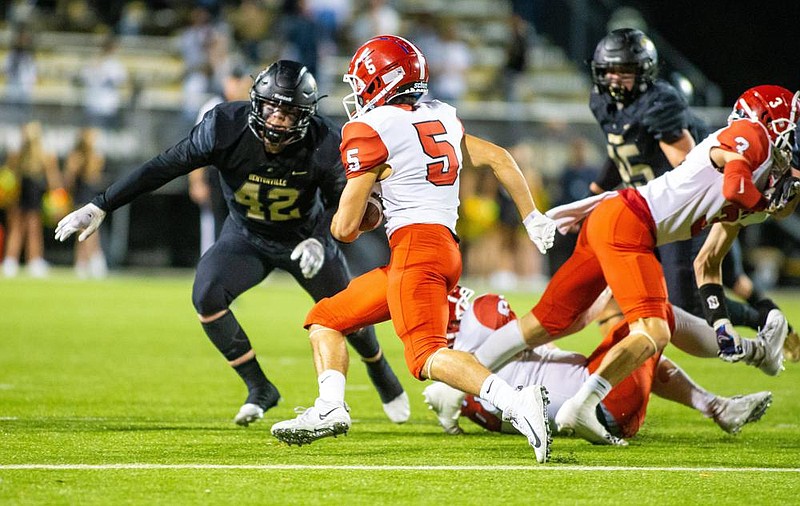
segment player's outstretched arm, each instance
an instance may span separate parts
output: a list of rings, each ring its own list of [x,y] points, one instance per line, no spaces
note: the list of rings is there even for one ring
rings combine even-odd
[[[721,268],[722,262],[727,253],[730,249],[741,227],[740,225],[724,223],[719,222],[713,225],[708,235],[694,261],[694,268],[698,287],[708,283],[721,284],[722,280]]]
[[[719,222],[713,225],[709,234],[694,261],[694,269],[704,315],[708,323],[715,329],[720,357],[728,361],[739,361],[743,356],[743,350],[740,337],[734,329],[726,306],[721,271],[722,262],[739,232],[741,225],[724,223]]]

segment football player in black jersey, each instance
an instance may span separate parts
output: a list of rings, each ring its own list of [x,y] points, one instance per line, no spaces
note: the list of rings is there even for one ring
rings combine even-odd
[[[789,333],[784,343],[784,354],[785,358],[793,362],[797,362],[800,361],[800,336],[798,336],[797,330],[789,326]],[[791,164],[793,168],[800,170],[800,136],[796,132],[793,147]]]
[[[292,61],[280,60],[262,71],[254,80],[249,101],[224,102],[209,111],[187,137],[117,181],[83,207],[64,218],[56,229],[56,239],[63,241],[77,231],[81,242],[96,230],[107,213],[199,167],[214,165],[220,172],[223,191],[230,212],[219,238],[198,262],[192,298],[204,331],[248,386],[248,397],[233,421],[244,426],[263,417],[264,412],[277,404],[280,394],[262,371],[248,337],[229,308],[234,299],[266,278],[277,267],[291,274],[316,302],[346,288],[351,277],[342,253],[331,237],[329,227],[346,181],[339,152],[340,129],[315,112],[319,98],[315,79],[305,66]],[[409,399],[382,353],[372,327],[366,327],[348,336],[348,341],[362,357],[388,417],[398,424],[410,418]]]
[[[640,186],[679,165],[691,149],[709,134],[707,125],[690,111],[683,95],[669,83],[657,77],[658,57],[655,45],[642,31],[630,28],[613,30],[597,44],[590,66],[594,86],[590,96],[590,108],[606,136],[608,157],[597,178],[590,186],[591,193],[597,194],[620,187]],[[658,254],[664,270],[670,302],[698,316],[704,317],[694,278],[692,262],[708,232],[692,239],[658,247]],[[758,328],[765,321],[768,310],[757,309],[764,296],[746,275],[742,266],[740,249],[733,248],[724,264],[725,283],[751,304],[727,299],[728,307],[734,324]],[[614,303],[598,319],[603,329],[610,327],[621,314]],[[773,307],[771,302],[763,307]]]

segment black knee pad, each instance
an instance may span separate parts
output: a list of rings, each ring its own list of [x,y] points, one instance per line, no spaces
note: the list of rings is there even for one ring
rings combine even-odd
[[[210,281],[201,281],[196,278],[192,292],[192,303],[197,313],[203,315],[214,314],[229,307],[230,302],[226,296],[223,286],[218,283],[213,283]]]

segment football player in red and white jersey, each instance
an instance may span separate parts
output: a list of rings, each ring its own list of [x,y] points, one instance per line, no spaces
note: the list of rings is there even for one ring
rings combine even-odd
[[[357,239],[367,200],[375,183],[379,184],[391,250],[390,263],[354,279],[347,289],[316,304],[306,318],[318,376],[319,396],[314,405],[296,418],[273,425],[272,434],[288,443],[302,444],[349,431],[350,418],[343,398],[348,359],[343,334],[368,324],[391,320],[404,345],[407,366],[416,379],[436,379],[468,393],[478,394],[503,412],[503,417],[526,434],[539,462],[546,462],[549,451],[549,431],[546,390],[536,384],[518,392],[481,365],[470,354],[448,349],[446,339],[447,313],[446,294],[456,285],[461,273],[461,260],[455,228],[458,212],[459,173],[461,169],[488,166],[511,196],[533,241],[543,254],[552,244],[556,224],[537,211],[527,183],[515,161],[505,149],[465,133],[454,107],[438,101],[418,102],[427,90],[428,70],[424,55],[410,41],[390,35],[372,38],[357,50],[344,77],[354,91],[343,100],[351,120],[344,125],[340,149],[348,180],[330,228],[334,237],[346,243]]]
[[[800,108],[800,98],[780,86],[764,85],[747,90],[737,101],[728,125],[712,134],[694,148],[681,165],[641,187],[608,192],[548,211],[563,231],[584,220],[574,253],[553,277],[540,300],[531,311],[497,330],[475,353],[478,360],[492,370],[519,351],[544,344],[566,334],[578,316],[590,306],[607,285],[611,288],[631,330],[625,338],[612,347],[578,392],[559,411],[556,421],[560,431],[571,431],[596,444],[622,444],[595,419],[595,408],[611,389],[648,360],[657,360],[672,335],[663,271],[653,251],[659,245],[688,238],[710,225],[714,224],[694,264],[706,320],[715,329],[722,357],[735,362],[742,356],[742,342],[730,324],[721,283],[721,262],[741,226],[762,221],[771,215],[781,218],[796,209],[800,171],[790,168],[791,141]],[[769,338],[770,362],[777,364],[774,375],[782,368],[782,346],[789,329],[785,318],[777,308],[769,310],[764,331]]]
[[[649,360],[612,389],[600,404],[598,419],[615,437],[631,438],[637,433],[644,421],[650,393],[688,406],[711,418],[725,431],[735,434],[746,424],[760,419],[771,403],[772,394],[767,391],[729,398],[714,395],[693,382],[690,377],[671,360],[662,355],[658,360]],[[597,367],[612,345],[624,337],[627,332],[627,324],[622,320],[589,357],[576,352],[559,349],[550,343],[520,352],[497,371],[497,375],[516,387],[537,384],[546,385],[549,399],[549,421],[552,425],[563,403],[577,392],[586,379]],[[474,352],[492,331],[517,318],[502,295],[485,294],[471,300],[475,292],[465,287],[457,286],[448,296],[450,315],[448,330],[449,345],[455,350]],[[510,425],[503,422],[497,411],[478,397],[464,394],[435,381],[424,390],[425,401],[437,415],[444,430],[450,434],[462,433],[457,418],[464,416],[491,431],[517,433]],[[715,357],[716,340],[714,331],[702,319],[674,306],[675,328],[674,343],[686,352],[703,357]],[[579,328],[588,324],[605,305],[612,295],[606,289],[589,310],[579,318]]]

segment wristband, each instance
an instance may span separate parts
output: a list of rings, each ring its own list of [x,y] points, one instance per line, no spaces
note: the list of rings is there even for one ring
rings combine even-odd
[[[704,315],[709,325],[714,326],[714,323],[722,319],[729,319],[729,314],[726,306],[724,290],[721,284],[710,283],[699,286],[699,292]]]

